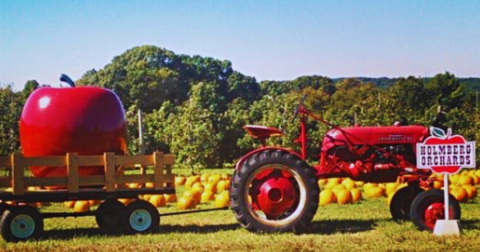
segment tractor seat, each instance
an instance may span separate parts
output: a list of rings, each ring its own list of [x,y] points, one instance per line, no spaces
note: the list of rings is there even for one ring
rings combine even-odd
[[[257,125],[246,125],[242,128],[246,130],[248,134],[255,138],[264,139],[268,138],[272,136],[279,136],[283,135],[283,132],[279,129],[273,127],[269,127]]]

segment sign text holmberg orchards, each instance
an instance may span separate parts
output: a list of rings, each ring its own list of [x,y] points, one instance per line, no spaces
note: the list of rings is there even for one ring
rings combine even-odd
[[[461,135],[455,135],[451,136],[451,129],[448,129],[446,135],[443,130],[436,128],[430,128],[431,136],[426,139],[423,143],[417,143],[416,149],[417,157],[417,168],[429,168],[438,173],[447,173],[451,174],[456,173],[462,168],[475,168],[476,163],[475,156],[475,142],[471,141],[467,142]]]

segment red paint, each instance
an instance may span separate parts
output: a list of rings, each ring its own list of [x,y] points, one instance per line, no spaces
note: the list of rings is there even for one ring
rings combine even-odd
[[[306,125],[307,121],[307,117],[303,116],[301,116],[300,119],[300,136],[293,142],[298,143],[299,143],[301,147],[301,151],[300,154],[302,158],[302,160],[306,160],[307,154],[307,129]]]
[[[76,152],[81,155],[95,155],[107,152],[113,152],[117,154],[126,154],[127,147],[126,142],[127,136],[125,114],[120,99],[111,91],[106,89],[94,87],[56,88],[45,87],[35,90],[27,100],[22,112],[20,122],[20,138],[23,154],[27,157],[64,155],[68,152]],[[39,177],[66,176],[66,167],[31,167],[32,175]],[[79,167],[79,176],[98,175],[103,174],[103,167]]]
[[[268,137],[281,133],[279,129],[261,126],[248,125],[244,127],[251,136],[261,139],[262,147],[253,151],[240,158],[236,165],[237,170],[245,160],[258,152],[265,150],[279,150],[286,151],[297,156],[302,160],[306,159],[307,152],[308,130],[306,126],[307,118],[311,118],[332,127],[325,135],[323,139],[319,157],[319,163],[311,166],[316,170],[316,175],[323,178],[336,177],[350,177],[356,180],[379,183],[388,182],[395,182],[399,177],[402,182],[406,178],[410,180],[426,180],[432,171],[417,168],[415,164],[416,154],[416,144],[423,141],[428,137],[429,131],[427,127],[417,125],[407,126],[349,127],[342,128],[330,123],[319,116],[311,112],[302,105],[297,109],[300,120],[300,136],[294,141],[300,144],[300,152],[280,147],[266,146],[264,143]]]
[[[440,219],[445,219],[445,207],[443,202],[435,202],[437,203],[433,203],[427,207],[424,214],[425,220],[425,225],[431,230],[433,230],[435,226],[436,221]],[[449,215],[452,216],[454,215],[452,206],[449,209]]]
[[[256,125],[246,125],[242,128],[246,130],[248,134],[254,138],[258,138],[262,145],[262,146],[266,146],[266,140],[270,137],[275,136],[279,136],[283,135],[282,131],[276,128]]]
[[[452,136],[448,135],[444,138],[433,137],[429,137],[425,142],[425,145],[444,144],[462,144],[466,143],[466,141],[462,136],[456,135]],[[461,170],[461,166],[432,166],[431,168],[434,172],[439,173],[455,174],[456,173]]]
[[[274,177],[276,176],[269,175],[266,179],[261,185],[259,189],[259,193],[257,197],[258,201],[259,208],[270,218],[276,218],[292,207],[295,201],[296,197],[296,193],[291,181],[281,176]]]

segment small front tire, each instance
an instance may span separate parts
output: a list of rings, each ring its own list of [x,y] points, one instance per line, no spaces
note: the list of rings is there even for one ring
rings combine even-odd
[[[122,221],[125,232],[130,234],[143,233],[149,233],[158,231],[160,219],[158,211],[152,204],[146,201],[142,200],[136,200],[128,205],[125,209],[122,215]]]
[[[410,209],[413,201],[415,197],[423,191],[420,187],[413,185],[401,188],[396,191],[393,196],[390,203],[390,212],[392,216],[393,220],[397,221],[406,220],[410,220]]]
[[[16,206],[5,210],[0,221],[1,236],[5,241],[10,242],[15,242],[41,238],[40,237],[43,231],[44,225],[43,219],[41,215],[38,210],[32,207],[28,206]]]
[[[412,203],[410,213],[413,223],[421,230],[428,230],[433,231],[435,224],[438,219],[445,219],[444,190],[433,189],[421,193],[416,197]],[[461,216],[461,210],[459,202],[451,195],[449,195],[449,202],[450,208],[449,213],[450,219],[460,220]]]
[[[113,199],[108,199],[101,203],[98,207],[95,213],[95,219],[100,229],[105,232],[109,233],[118,231],[121,229],[120,220],[120,213],[126,208],[124,204],[117,200]]]

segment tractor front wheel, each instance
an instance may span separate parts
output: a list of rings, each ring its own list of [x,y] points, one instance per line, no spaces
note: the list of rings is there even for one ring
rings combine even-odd
[[[231,206],[237,219],[243,227],[250,231],[259,232],[304,232],[318,209],[319,189],[313,170],[301,159],[285,151],[277,150],[267,150],[255,154],[248,158],[234,175],[232,179],[231,194]]]
[[[394,194],[390,202],[390,212],[392,217],[395,221],[408,220],[410,219],[410,209],[413,201],[415,197],[423,191],[418,185],[411,185],[398,189]]]
[[[421,230],[428,230],[433,231],[435,224],[438,219],[445,219],[444,192],[443,190],[433,189],[420,193],[413,201],[411,207],[410,213],[413,223]],[[449,195],[449,213],[450,219],[454,219],[459,220],[461,215],[461,211],[459,202],[451,195]]]

